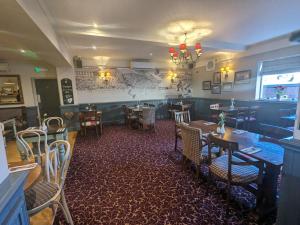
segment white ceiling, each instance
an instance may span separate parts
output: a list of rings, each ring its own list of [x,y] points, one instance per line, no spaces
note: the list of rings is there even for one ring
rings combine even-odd
[[[168,60],[168,54],[169,40],[162,33],[170,23],[181,20],[193,20],[203,28],[212,30],[211,34],[200,40],[205,49],[204,58],[223,52],[233,52],[245,50],[247,46],[278,37],[300,29],[300,0],[294,0],[170,0],[91,0],[87,1],[77,0],[38,0],[57,34],[66,42],[70,54],[90,58],[97,56],[105,56],[114,59],[143,59]],[[0,57],[15,55],[16,49],[27,48],[38,53],[39,58],[48,58],[48,61],[55,61],[52,57],[60,58],[55,55],[50,43],[46,44],[43,35],[19,7],[12,7],[14,0],[1,0],[5,2],[0,9]],[[96,28],[92,27],[95,22],[99,26]],[[91,46],[97,46],[96,51]],[[19,55],[17,51],[17,57],[23,57]],[[12,19],[6,20],[13,15]]]
[[[46,62],[50,64],[59,65],[67,65],[66,61],[61,55],[61,54],[51,43],[48,39],[35,24],[31,19],[17,3],[16,1],[12,0],[1,0],[0,15],[0,60],[12,60],[29,62],[38,64]],[[20,52],[21,48],[26,51],[24,53]]]
[[[148,53],[153,53],[154,58],[168,59],[168,41],[165,37],[160,35],[160,31],[168,26],[170,22],[189,19],[200,23],[212,30],[212,34],[202,40],[206,51],[210,52],[223,51],[241,50],[250,45],[289,33],[296,30],[300,29],[300,0],[294,0],[180,0],[91,0],[87,1],[77,0],[54,0],[44,1],[53,19],[54,27],[67,42],[73,54],[88,57],[99,55],[108,56],[114,58],[123,58],[127,59],[140,58],[152,58]],[[93,29],[93,23],[97,24],[99,28]],[[92,45],[97,46],[97,50],[92,50]]]

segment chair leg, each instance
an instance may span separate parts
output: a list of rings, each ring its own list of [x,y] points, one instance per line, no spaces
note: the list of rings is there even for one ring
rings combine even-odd
[[[58,201],[54,201],[53,204],[57,204],[62,210],[65,218],[66,219],[68,224],[73,225],[75,224],[73,222],[71,217],[70,219],[69,216],[66,211],[66,210],[63,205],[63,204]]]
[[[69,223],[72,224],[73,224],[73,221],[68,207],[66,201],[63,189],[61,195],[62,201],[62,205],[63,205],[66,212],[69,218]]]
[[[227,194],[226,201],[227,199],[226,213],[226,217],[230,216],[229,215],[229,205],[230,207],[229,203],[230,205],[231,195],[231,184],[229,181],[227,184]]]

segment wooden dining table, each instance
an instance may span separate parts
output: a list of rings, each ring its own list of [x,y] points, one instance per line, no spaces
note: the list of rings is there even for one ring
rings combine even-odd
[[[265,163],[265,175],[263,180],[262,189],[264,201],[259,208],[263,211],[263,214],[266,214],[276,209],[277,203],[278,180],[283,162],[284,150],[281,146],[269,142],[265,142],[261,135],[254,133],[246,131],[240,134],[234,133],[235,128],[225,127],[225,134],[218,134],[218,136],[225,140],[239,143],[239,150],[246,148],[255,146],[262,150],[253,154],[242,153],[261,161]],[[207,133],[216,132],[217,128],[217,124],[206,125],[207,121],[200,120],[198,121],[193,121],[189,124],[191,127],[200,128],[203,133]]]
[[[25,191],[31,188],[40,178],[42,174],[42,169],[40,165],[37,165],[35,168],[28,170],[29,172],[26,180],[24,186],[24,191]],[[9,168],[18,166],[22,166],[30,163],[22,161],[21,161],[19,162],[14,162],[8,163],[8,166]]]

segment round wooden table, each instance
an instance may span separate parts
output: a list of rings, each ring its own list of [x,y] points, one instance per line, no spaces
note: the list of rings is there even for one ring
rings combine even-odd
[[[39,179],[42,173],[42,169],[40,165],[37,165],[36,167],[30,170],[25,183],[24,186],[24,190],[26,190],[33,186]],[[31,164],[27,162],[23,162],[21,161],[19,162],[14,162],[8,163],[8,167],[23,166],[21,165]]]

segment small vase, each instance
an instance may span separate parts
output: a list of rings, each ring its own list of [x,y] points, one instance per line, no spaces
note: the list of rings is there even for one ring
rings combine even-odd
[[[226,133],[225,132],[225,128],[224,123],[221,127],[217,127],[217,133],[222,134]]]
[[[43,131],[47,131],[47,127],[45,123],[43,121],[41,128]]]

